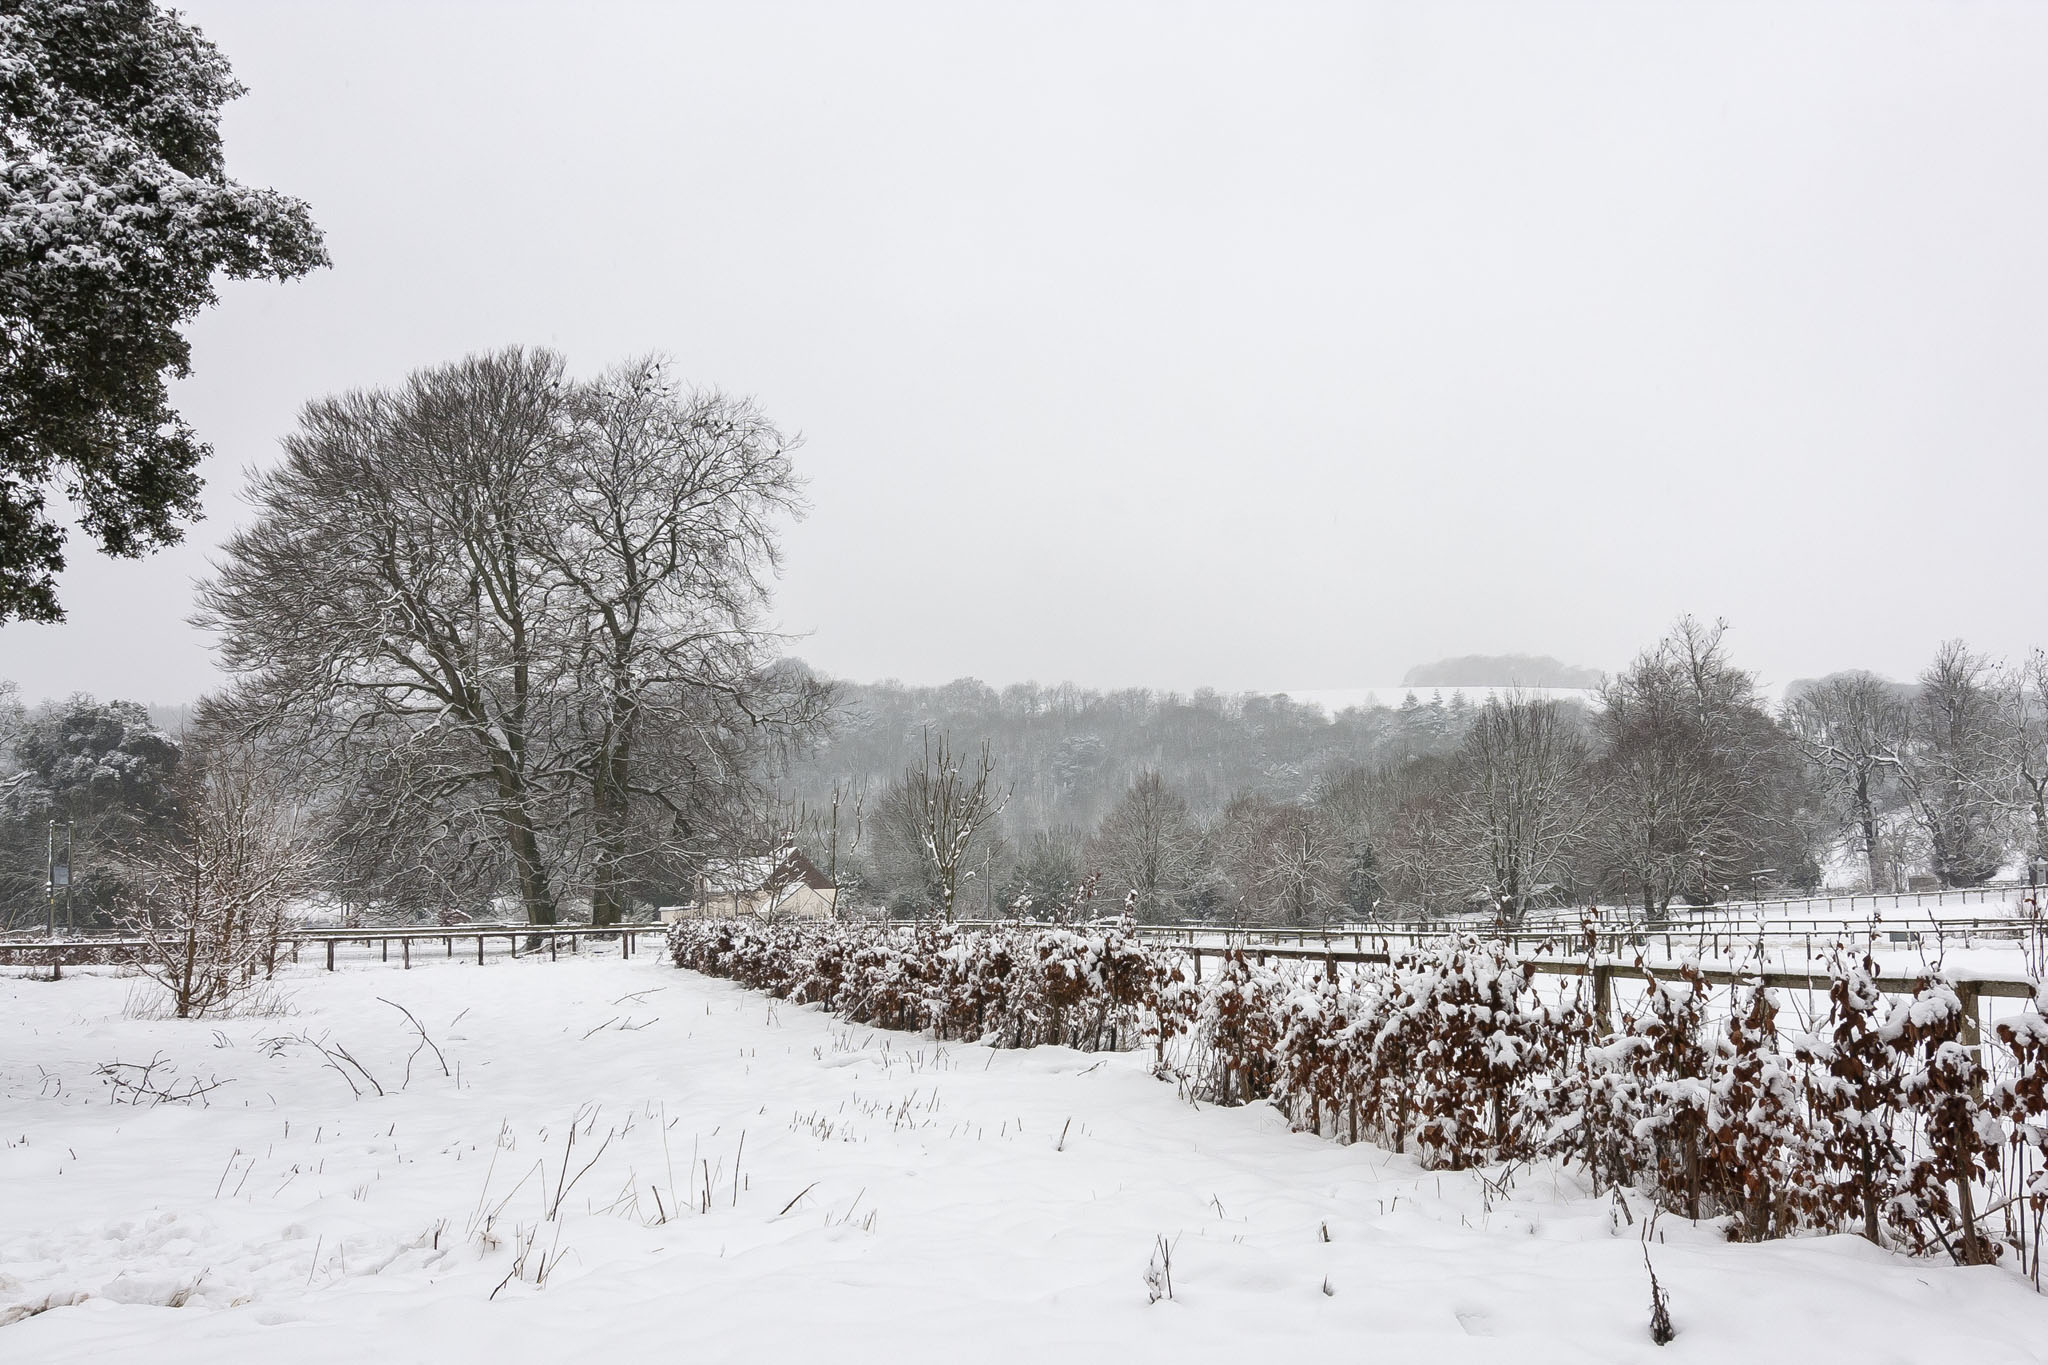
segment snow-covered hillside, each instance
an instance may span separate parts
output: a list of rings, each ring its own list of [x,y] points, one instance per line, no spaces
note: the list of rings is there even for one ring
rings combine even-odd
[[[1526,698],[1577,702],[1590,705],[1597,701],[1597,693],[1587,689],[1489,686],[1440,687],[1394,685],[1374,687],[1320,688],[1289,690],[1279,693],[1298,703],[1317,705],[1330,717],[1352,707],[1400,706],[1404,698],[1412,694],[1425,703],[1437,695],[1448,701],[1454,696],[1462,695],[1467,702],[1478,705],[1496,696],[1518,695]]]
[[[10,1361],[923,1361],[1336,1359],[1458,1361],[1715,1360],[2022,1362],[2048,1359],[2048,1304],[2009,1272],[1907,1260],[1847,1236],[1740,1245],[1666,1216],[1648,1247],[1680,1334],[1667,1349],[1649,1343],[1643,1203],[1585,1199],[1571,1174],[1547,1167],[1442,1175],[1378,1150],[1292,1133],[1270,1107],[1197,1108],[1148,1073],[1146,1055],[991,1050],[873,1032],[666,966],[649,956],[293,973],[282,981],[292,1014],[186,1024],[125,1017],[134,979],[76,972],[55,983],[0,977],[0,1359]],[[152,1086],[222,1083],[200,1104],[122,1104],[97,1068],[160,1059]],[[1147,1283],[1161,1237],[1171,1249],[1171,1299]]]

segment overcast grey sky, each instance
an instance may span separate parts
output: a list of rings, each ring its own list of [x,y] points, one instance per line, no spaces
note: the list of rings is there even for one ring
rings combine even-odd
[[[207,643],[184,626],[193,576],[240,514],[241,469],[267,462],[305,400],[507,342],[555,345],[581,370],[665,348],[690,378],[748,394],[803,433],[814,515],[791,532],[779,610],[809,660],[840,676],[1270,689],[1379,685],[1446,653],[1528,651],[1613,668],[1685,611],[1730,618],[1738,657],[1775,681],[1858,664],[1908,676],[1948,634],[2009,655],[2048,638],[2040,597],[2048,392],[2048,5],[890,5],[304,4],[186,2],[252,91],[227,118],[232,171],[310,200],[336,264],[296,285],[234,286],[194,330],[196,371],[178,401],[214,448],[206,520],[182,549],[132,564],[74,551],[64,626],[0,628],[0,670],[33,697],[76,689],[169,702],[216,685]]]

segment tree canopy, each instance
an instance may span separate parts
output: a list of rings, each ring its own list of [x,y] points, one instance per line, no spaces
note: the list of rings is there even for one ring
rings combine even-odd
[[[320,234],[300,200],[228,179],[219,128],[221,107],[242,93],[224,57],[197,29],[146,0],[7,0],[0,4],[0,132],[7,163],[0,180],[0,619],[61,620],[54,579],[64,565],[65,532],[48,501],[61,488],[84,531],[109,555],[137,556],[178,540],[198,511],[199,466],[209,449],[169,404],[166,382],[189,373],[190,347],[178,329],[216,299],[215,279],[294,278],[328,262]]]

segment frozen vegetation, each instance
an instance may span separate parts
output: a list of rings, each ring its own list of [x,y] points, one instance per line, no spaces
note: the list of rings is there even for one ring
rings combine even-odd
[[[1085,1054],[1058,1045],[1005,1051],[858,1026],[644,957],[283,971],[262,1012],[200,1022],[149,1019],[147,982],[99,969],[0,983],[0,1357],[21,1361],[743,1359],[1239,1359],[1256,1355],[1494,1361],[1702,1359],[2039,1361],[2048,1342],[2048,1305],[2009,1269],[1905,1257],[1846,1234],[1730,1244],[1716,1223],[1657,1217],[1640,1195],[1590,1197],[1579,1174],[1548,1163],[1427,1171],[1412,1157],[1299,1133],[1269,1104],[1213,1107],[1154,1077],[1150,1049]],[[1662,1352],[1650,1340],[1646,1249],[1669,1296],[1677,1340]]]

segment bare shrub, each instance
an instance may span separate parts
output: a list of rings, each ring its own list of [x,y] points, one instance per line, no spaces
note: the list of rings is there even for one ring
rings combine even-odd
[[[177,827],[144,847],[136,868],[139,889],[127,916],[129,927],[145,942],[137,966],[169,993],[173,1016],[183,1019],[220,1012],[252,986],[259,972],[273,969],[287,905],[303,890],[315,860],[297,811],[276,789],[256,754],[223,750],[208,754],[189,783]]]
[[[189,1105],[195,1101],[206,1107],[208,1094],[230,1082],[214,1077],[203,1081],[194,1076],[179,1077],[177,1067],[158,1053],[145,1063],[114,1061],[99,1064],[94,1072],[109,1088],[111,1103],[151,1108],[166,1103]]]

